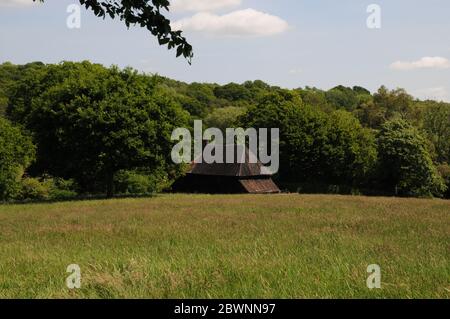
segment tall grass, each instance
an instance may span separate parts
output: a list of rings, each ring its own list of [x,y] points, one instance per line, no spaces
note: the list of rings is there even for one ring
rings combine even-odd
[[[125,199],[39,204],[0,206],[0,297],[9,298],[255,298],[450,298],[450,202],[438,200],[350,197],[343,196],[261,195],[210,196],[206,195],[164,195],[149,199]],[[69,290],[65,285],[66,269],[69,264],[77,264],[81,267],[82,289]],[[382,272],[382,289],[369,290],[366,285],[367,267],[371,264],[380,264]]]

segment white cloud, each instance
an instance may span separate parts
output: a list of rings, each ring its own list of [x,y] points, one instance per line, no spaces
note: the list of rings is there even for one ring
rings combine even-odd
[[[441,57],[424,57],[419,60],[411,62],[399,61],[395,62],[390,65],[390,68],[396,70],[410,70],[427,68],[444,69],[450,68],[450,62],[448,59]]]
[[[244,36],[269,36],[285,32],[289,27],[287,22],[276,16],[265,13],[250,8],[243,10],[236,11],[223,15],[218,15],[206,12],[200,12],[191,17],[179,20],[173,23],[173,28],[177,30],[204,32],[216,35],[233,36],[241,37]]]
[[[170,8],[175,11],[194,11],[198,12],[209,11],[213,11],[222,9],[227,8],[239,6],[242,2],[242,0],[172,0]]]
[[[446,88],[442,87],[436,87],[432,88],[428,88],[419,90],[415,92],[417,97],[421,98],[422,99],[428,99],[440,101],[448,101],[450,100],[448,92]]]
[[[33,0],[0,0],[0,6],[3,7],[19,7],[30,6],[34,4]]]

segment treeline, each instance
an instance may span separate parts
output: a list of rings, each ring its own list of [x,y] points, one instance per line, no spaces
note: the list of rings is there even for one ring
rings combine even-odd
[[[183,174],[185,168],[172,164],[170,155],[173,144],[169,137],[175,127],[191,127],[194,119],[203,119],[207,126],[220,128],[235,127],[280,127],[280,170],[276,177],[278,183],[282,188],[293,191],[391,195],[448,197],[450,181],[450,104],[436,101],[422,101],[415,99],[402,89],[392,90],[382,87],[374,95],[364,88],[339,86],[327,91],[307,87],[291,90],[271,86],[261,81],[225,85],[196,83],[189,84],[154,75],[140,74],[132,69],[107,68],[87,62],[77,63],[66,62],[56,65],[33,63],[25,65],[0,64],[0,200],[53,199],[70,198],[81,195],[146,194],[169,190],[173,182]]]

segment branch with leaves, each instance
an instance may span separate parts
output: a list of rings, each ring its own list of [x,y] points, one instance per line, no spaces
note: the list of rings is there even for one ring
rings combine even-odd
[[[108,16],[113,19],[117,18],[124,22],[127,27],[131,25],[137,25],[150,31],[157,38],[160,45],[167,45],[168,49],[176,49],[176,53],[177,57],[184,56],[190,65],[193,57],[193,48],[182,35],[182,31],[173,31],[170,25],[170,20],[165,17],[161,12],[163,10],[169,11],[170,2],[167,0],[79,0],[80,4],[84,6],[87,10],[91,10],[98,17],[105,18]],[[32,0],[35,1],[44,2],[44,0]]]

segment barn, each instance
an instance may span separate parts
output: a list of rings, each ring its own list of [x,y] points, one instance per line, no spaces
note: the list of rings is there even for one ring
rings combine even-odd
[[[232,163],[214,163],[210,164],[203,162],[202,163],[192,162],[186,176],[177,181],[174,185],[173,189],[177,192],[216,194],[239,194],[243,193],[262,194],[278,193],[281,191],[272,179],[272,175],[259,160],[251,162],[249,159],[253,155],[246,146],[244,151],[241,156],[245,156],[245,160],[238,161],[236,160]],[[225,146],[224,154],[230,146]],[[236,150],[234,154],[239,154]]]

